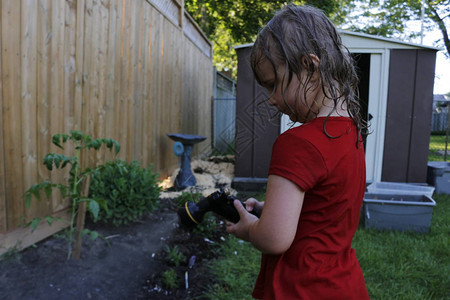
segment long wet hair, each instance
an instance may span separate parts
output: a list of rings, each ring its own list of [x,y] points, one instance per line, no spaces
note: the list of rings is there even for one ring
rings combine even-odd
[[[298,6],[290,4],[278,11],[265,27],[261,29],[251,51],[250,61],[256,80],[260,83],[256,69],[262,59],[267,59],[272,66],[275,75],[274,92],[278,83],[276,68],[284,66],[287,71],[281,80],[281,85],[288,86],[294,76],[299,77],[302,71],[306,69],[307,78],[298,78],[307,86],[318,67],[321,79],[321,88],[326,98],[333,100],[334,106],[332,113],[336,110],[339,101],[342,101],[341,105],[345,105],[349,115],[357,127],[359,134],[365,131],[366,125],[360,114],[360,104],[357,93],[358,78],[353,59],[348,50],[343,44],[340,36],[335,26],[325,15],[321,10],[310,6]],[[292,113],[297,114],[287,103],[285,97],[286,91],[282,91],[283,100]],[[329,114],[324,121],[324,133],[331,138],[338,138],[328,135],[326,128],[326,124]],[[311,55],[315,55],[320,61],[319,65],[315,65]],[[311,105],[308,112],[316,115],[320,112],[314,112]],[[296,100],[301,91],[299,87],[296,93]],[[308,91],[304,89],[304,100]]]

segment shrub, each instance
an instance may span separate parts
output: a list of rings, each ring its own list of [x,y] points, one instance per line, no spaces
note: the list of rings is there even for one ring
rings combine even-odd
[[[133,161],[129,164],[122,160],[117,159],[103,165],[92,175],[90,189],[90,194],[93,199],[103,199],[107,202],[108,210],[99,212],[98,220],[118,226],[139,220],[145,212],[150,212],[157,208],[158,200],[161,189],[158,185],[158,174],[153,172],[152,166],[146,169],[141,167],[138,161]]]

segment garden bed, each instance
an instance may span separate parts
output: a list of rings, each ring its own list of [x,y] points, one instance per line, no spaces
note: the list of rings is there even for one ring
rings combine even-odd
[[[52,237],[20,253],[10,253],[9,258],[0,262],[0,289],[2,293],[2,299],[187,299],[201,295],[205,288],[205,282],[209,282],[206,266],[208,261],[213,257],[213,250],[223,235],[220,225],[208,239],[199,233],[187,231],[179,227],[174,205],[172,199],[164,199],[163,207],[150,216],[146,216],[139,223],[118,228],[105,225],[89,223],[88,227],[101,233],[108,241],[110,245],[101,239],[83,241],[82,259],[78,260],[66,260],[67,246],[63,239]],[[175,246],[188,258],[195,255],[195,264],[188,270],[188,260],[184,261],[177,267],[168,262],[166,246],[171,250]],[[176,270],[177,278],[175,288],[165,288],[161,274],[170,269]],[[188,271],[189,289],[185,288],[184,275]]]
[[[100,233],[108,242],[100,238],[94,241],[84,239],[81,260],[66,260],[67,252],[67,244],[63,239],[53,236],[21,252],[9,251],[0,264],[0,287],[2,299],[187,299],[195,298],[200,299],[208,284],[212,283],[207,266],[209,261],[215,258],[218,244],[227,238],[224,223],[212,216],[205,220],[201,230],[189,231],[179,227],[177,212],[179,204],[174,200],[182,193],[178,192],[163,192],[160,201],[160,207],[152,213],[145,216],[138,222],[127,226],[115,227],[111,225],[95,223],[87,220],[86,227]],[[222,186],[228,186],[232,179],[227,174],[233,171],[230,161],[218,161],[193,163],[196,169],[195,174],[199,184],[189,191],[206,194]],[[177,266],[169,260],[177,253],[182,253],[184,257]],[[208,174],[214,179],[207,181],[214,186],[202,185],[202,179]],[[189,268],[189,260],[195,255],[195,263]],[[188,271],[188,289],[186,289],[185,275]],[[166,274],[177,274],[172,278],[167,278]],[[216,166],[221,164],[228,172]],[[175,284],[168,288],[168,283]]]

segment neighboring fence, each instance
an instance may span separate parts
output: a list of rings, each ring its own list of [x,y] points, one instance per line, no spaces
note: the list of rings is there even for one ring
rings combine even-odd
[[[432,114],[432,118],[431,131],[434,132],[443,132],[447,130],[448,114],[448,107],[443,107],[436,110],[434,110]]]
[[[213,148],[218,152],[227,153],[234,152],[235,136],[236,103],[235,82],[222,73],[214,71],[214,101],[213,105],[214,109],[213,126]]]
[[[450,149],[448,144],[450,137],[449,110],[449,106],[448,102],[444,105],[439,105],[435,103],[432,115],[431,133],[430,140],[430,149],[429,160],[438,161],[444,160],[445,161],[449,160]]]
[[[172,143],[166,133],[193,133],[211,137],[211,102],[213,81],[212,70],[212,46],[185,11],[183,0],[57,0],[0,0],[1,18],[0,100],[0,254],[8,247],[16,245],[23,247],[58,230],[58,225],[29,237],[29,233],[13,231],[21,223],[34,217],[52,214],[67,208],[67,202],[55,198],[49,203],[45,201],[25,210],[22,194],[27,188],[52,176],[41,163],[46,153],[59,151],[50,143],[53,134],[79,130],[96,138],[114,138],[121,143],[120,159],[140,161],[144,167],[151,162],[157,171],[166,174],[179,162],[172,152]],[[109,152],[104,151],[96,156],[89,156],[89,164],[101,163],[114,157]]]

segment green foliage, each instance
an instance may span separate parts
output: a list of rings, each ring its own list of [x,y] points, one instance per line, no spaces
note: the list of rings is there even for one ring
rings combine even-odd
[[[220,258],[213,261],[209,267],[213,277],[217,279],[217,283],[209,285],[204,298],[208,299],[252,299],[251,295],[256,278],[258,274],[260,263],[260,254],[250,243],[242,241],[230,235],[220,247],[219,253],[216,255]]]
[[[431,227],[428,234],[367,230],[362,227],[358,229],[352,243],[365,276],[365,280],[371,299],[448,299],[450,280],[450,267],[449,263],[450,257],[450,195],[433,195],[437,204],[433,212]],[[210,299],[252,299],[250,295],[260,266],[260,253],[253,248],[251,244],[240,241],[231,236],[221,245],[216,257],[220,257],[210,265],[210,271],[217,281],[209,285],[205,298]]]
[[[204,216],[203,222],[199,223],[195,228],[194,226],[194,231],[195,233],[207,238],[213,236],[213,235],[220,227],[220,225],[217,218],[214,214],[209,213]]]
[[[163,287],[167,289],[173,289],[177,288],[179,283],[179,279],[175,270],[174,269],[171,269],[167,270],[162,273],[161,282]]]
[[[109,209],[100,211],[98,215],[98,220],[118,226],[139,220],[145,212],[150,212],[156,209],[161,189],[158,185],[158,174],[153,172],[152,166],[146,169],[141,167],[138,161],[133,161],[130,163],[117,159],[98,167],[91,175],[90,194],[93,199],[104,199]]]
[[[275,12],[283,7],[289,1],[270,1],[266,0],[262,1],[249,0],[241,1],[227,0],[219,1],[197,0],[185,0],[185,8],[199,25],[203,31],[214,44],[214,56],[213,61],[219,71],[224,71],[231,70],[234,77],[236,76],[237,64],[236,55],[233,47],[240,44],[250,43],[254,41],[259,30],[263,26],[270,20]],[[332,19],[337,23],[342,23],[347,12],[346,7],[352,2],[347,0],[343,1],[331,0],[324,1],[322,0],[290,1],[289,3],[300,4],[309,4],[320,8]]]
[[[120,144],[116,141],[112,139],[94,139],[90,136],[86,135],[79,131],[70,131],[70,134],[55,134],[52,138],[52,143],[60,149],[64,149],[63,145],[69,141],[74,144],[75,156],[68,156],[61,154],[53,153],[49,153],[44,157],[43,162],[47,169],[51,171],[55,169],[63,169],[70,165],[69,176],[65,184],[59,184],[48,181],[32,185],[23,195],[27,207],[29,208],[33,197],[41,201],[41,194],[43,191],[46,198],[50,198],[54,189],[59,190],[60,194],[62,198],[69,198],[71,201],[71,217],[69,227],[66,232],[68,243],[68,259],[71,255],[75,232],[76,234],[75,222],[79,207],[81,203],[87,202],[87,209],[93,216],[95,220],[98,216],[100,211],[100,207],[107,209],[104,201],[86,196],[82,195],[81,187],[84,180],[96,170],[87,168],[82,171],[80,160],[81,152],[93,149],[98,150],[104,145],[116,154],[120,151]],[[31,226],[33,232],[37,227],[42,219],[46,220],[49,225],[58,220],[62,219],[51,216],[46,216],[44,218],[35,218],[25,226]],[[91,237],[97,235],[91,233]]]
[[[1,255],[0,256],[0,261],[5,260],[3,261],[18,259],[21,257],[20,251],[17,247],[13,247],[9,249],[6,252]]]
[[[384,36],[405,35],[405,29],[408,28],[408,21],[421,21],[422,1],[424,5],[424,31],[430,31],[436,29],[442,33],[442,38],[439,43],[439,46],[444,46],[447,51],[446,55],[449,56],[450,50],[449,27],[449,23],[445,20],[450,14],[450,0],[395,0],[391,1],[369,0],[362,0],[358,1],[353,1],[358,7],[358,12],[353,17],[353,25],[348,28],[354,31],[360,31],[371,34]],[[406,36],[411,38],[415,37],[420,33],[410,33]]]
[[[167,244],[165,249],[166,253],[166,261],[171,265],[175,266],[179,266],[186,261],[186,258],[184,254],[179,250],[178,246],[175,245],[173,248],[170,248]]]
[[[193,202],[197,203],[199,200],[202,194],[198,193],[182,192],[182,194],[176,198],[175,203],[176,201],[176,205],[180,207],[185,205],[186,202]]]

